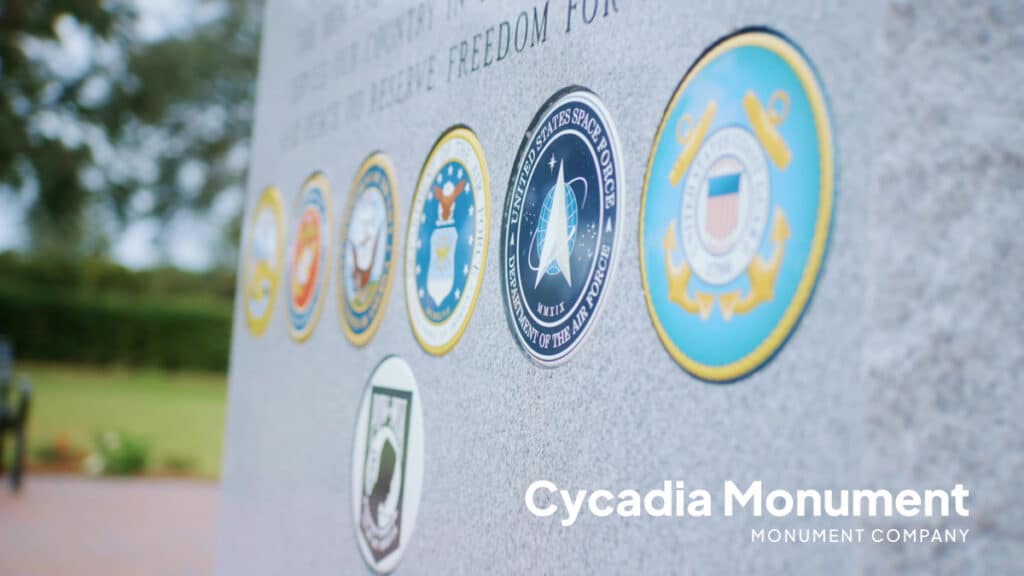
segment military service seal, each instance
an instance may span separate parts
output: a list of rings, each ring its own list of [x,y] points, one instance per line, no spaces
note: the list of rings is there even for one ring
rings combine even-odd
[[[660,339],[676,361],[695,376],[711,381],[730,381],[750,374],[776,353],[793,331],[814,289],[826,251],[833,206],[834,158],[832,131],[825,94],[811,64],[797,46],[776,33],[749,29],[723,39],[709,49],[685,75],[665,111],[649,160],[640,212],[641,274],[649,312]]]
[[[283,206],[280,193],[276,188],[270,187],[263,191],[252,213],[248,241],[244,254],[244,275],[243,301],[248,329],[254,335],[259,336],[263,334],[270,320],[277,297],[283,264],[284,246],[284,223]]]
[[[394,274],[396,194],[394,170],[388,156],[378,152],[370,155],[361,165],[354,180],[346,205],[339,232],[340,248],[337,284],[339,312],[343,329],[349,341],[358,347],[367,344],[380,326],[390,293]]]
[[[618,211],[623,199],[621,156],[617,135],[608,112],[595,94],[583,88],[569,88],[554,95],[541,109],[525,135],[514,165],[503,216],[502,269],[505,303],[510,326],[523,350],[537,363],[548,367],[563,362],[578,348],[595,323],[615,265],[620,224]]]
[[[412,329],[421,346],[431,354],[442,355],[451,350],[461,337],[473,312],[482,282],[489,240],[489,178],[482,148],[474,133],[466,127],[458,126],[446,131],[435,144],[424,163],[415,191],[410,214],[405,249],[405,293]]]
[[[323,301],[322,294],[325,290],[329,247],[329,230],[331,218],[329,185],[324,174],[316,173],[305,182],[297,198],[297,207],[291,237],[290,263],[288,289],[288,307],[291,337],[297,341],[304,341],[312,334],[320,315]]]

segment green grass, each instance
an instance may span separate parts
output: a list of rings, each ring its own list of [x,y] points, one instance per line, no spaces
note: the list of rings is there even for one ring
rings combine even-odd
[[[51,443],[62,434],[77,448],[90,451],[95,433],[107,430],[113,430],[141,437],[150,447],[149,471],[159,473],[168,461],[186,459],[196,462],[192,475],[219,477],[226,399],[226,376],[222,374],[200,373],[173,373],[141,369],[106,369],[63,365],[19,364],[17,372],[32,379],[33,399],[29,421],[30,454],[34,454],[37,447]]]

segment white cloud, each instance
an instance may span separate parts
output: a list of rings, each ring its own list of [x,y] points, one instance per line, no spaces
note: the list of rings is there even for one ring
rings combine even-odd
[[[25,243],[24,216],[26,209],[19,200],[8,190],[2,190],[0,194],[0,251],[13,250],[23,248]]]
[[[95,107],[106,101],[111,91],[111,83],[109,79],[99,76],[91,76],[86,80],[81,89],[80,98],[82,105],[88,108]]]
[[[84,75],[92,65],[93,55],[92,33],[71,16],[64,15],[57,18],[55,25],[56,41],[46,41],[31,37],[25,38],[23,45],[29,57],[46,63],[55,75],[63,79],[76,79]]]
[[[159,226],[155,221],[149,219],[132,222],[126,227],[117,239],[112,248],[113,257],[126,266],[133,268],[146,268],[154,265],[160,260],[155,244],[159,231]]]
[[[197,196],[201,188],[206,181],[208,170],[204,164],[196,160],[188,160],[180,168],[177,175],[177,184],[181,191],[188,196],[193,198]]]
[[[186,212],[181,212],[169,223],[166,233],[174,240],[168,244],[168,256],[171,262],[180,267],[195,270],[201,270],[208,267],[213,261],[213,249],[219,246],[217,235],[219,230],[206,218],[201,218]]]

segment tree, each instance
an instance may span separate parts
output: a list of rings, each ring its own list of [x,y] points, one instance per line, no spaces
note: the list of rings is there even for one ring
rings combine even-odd
[[[34,187],[36,195],[28,214],[32,250],[78,256],[104,249],[106,222],[118,227],[136,219],[153,218],[164,224],[180,210],[205,211],[227,192],[240,195],[246,163],[259,39],[260,4],[238,0],[201,1],[200,5],[209,17],[188,29],[154,40],[143,38],[136,26],[139,14],[127,0],[0,0],[0,186],[11,192]],[[60,40],[59,30],[71,30],[87,38],[93,56],[86,69],[76,75],[62,74],[46,61],[44,47]]]
[[[78,93],[83,83],[81,79],[60,80],[51,68],[39,65],[28,53],[28,47],[35,43],[56,41],[57,22],[62,18],[71,18],[88,28],[98,37],[116,42],[123,38],[123,32],[114,32],[135,16],[125,7],[102,8],[99,0],[72,2],[38,2],[31,0],[6,0],[0,7],[0,181],[7,189],[20,189],[29,179],[37,184],[37,198],[30,212],[34,244],[42,243],[42,237],[56,237],[63,232],[74,238],[80,237],[81,216],[84,212],[88,194],[80,182],[77,168],[91,161],[90,151],[80,146],[74,146],[40,133],[38,122],[43,114],[78,109]]]

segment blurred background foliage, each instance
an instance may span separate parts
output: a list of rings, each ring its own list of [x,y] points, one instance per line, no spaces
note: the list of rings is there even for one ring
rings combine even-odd
[[[54,471],[90,470],[95,473],[218,474],[237,257],[261,28],[262,0],[0,0],[0,211],[0,226],[17,225],[17,240],[0,228],[0,273],[0,333],[13,341],[18,375],[32,378],[35,399],[28,424],[35,468]],[[200,265],[178,270],[172,248],[183,237],[199,237],[199,224],[216,231],[199,242]],[[156,256],[129,268],[120,248],[141,224],[147,231],[142,240]]]
[[[202,217],[224,195],[242,197],[258,55],[261,3],[241,0],[195,0],[195,17],[187,24],[155,34],[139,24],[145,4],[131,0],[0,0],[0,192],[24,200],[27,243],[19,253],[0,253],[0,332],[13,338],[20,359],[216,370],[226,370],[241,211],[240,201],[223,227],[223,241],[210,246],[212,270],[200,273],[177,270],[168,265],[139,272],[111,261],[110,246],[130,223],[144,218],[165,225],[183,211]]]
[[[105,366],[146,366],[167,369],[226,370],[229,353],[232,303],[235,280],[234,271],[215,269],[201,274],[167,267],[135,271],[101,258],[82,258],[74,260],[20,255],[8,252],[0,255],[0,331],[14,341],[17,358],[24,360],[87,364]]]
[[[246,166],[259,42],[261,2],[238,0],[196,1],[197,18],[182,29],[154,35],[138,25],[141,0],[0,0],[0,192],[28,197],[28,248],[35,253],[68,258],[108,256],[110,241],[131,220],[151,218],[164,224],[180,211],[204,212],[226,193],[240,196]],[[227,224],[215,263],[234,265],[240,209]],[[55,50],[72,43],[79,63],[56,65]]]

